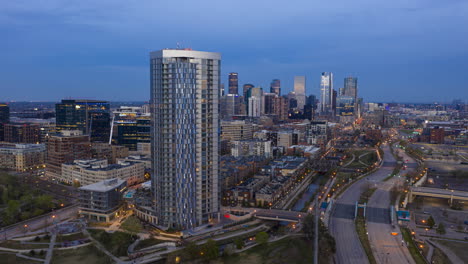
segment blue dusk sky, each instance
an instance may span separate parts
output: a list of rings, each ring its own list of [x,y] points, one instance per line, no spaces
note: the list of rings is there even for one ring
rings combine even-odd
[[[240,85],[250,82],[267,90],[272,79],[280,78],[284,94],[292,89],[294,75],[305,75],[307,79],[307,93],[318,95],[321,71],[332,71],[335,75],[335,89],[342,87],[344,76],[358,76],[359,94],[365,101],[392,102],[448,102],[456,98],[468,100],[468,0],[338,0],[324,1],[310,0],[268,1],[264,0],[210,1],[179,0],[175,1],[163,0],[13,0],[0,3],[0,101],[54,101],[70,97],[112,100],[138,100],[145,101],[149,99],[149,52],[165,48],[176,48],[176,43],[196,50],[221,52],[222,56],[222,82],[227,86],[227,73],[238,72]]]

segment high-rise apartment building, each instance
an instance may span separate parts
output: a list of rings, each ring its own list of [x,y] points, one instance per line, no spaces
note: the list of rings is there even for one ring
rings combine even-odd
[[[61,103],[56,104],[56,127],[58,132],[65,130],[79,130],[83,132],[83,134],[88,135],[93,142],[109,142],[111,122],[109,102],[105,101],[91,100],[62,100]]]
[[[288,99],[282,96],[277,97],[273,98],[273,106],[275,115],[279,117],[277,118],[280,120],[286,120],[288,119],[289,101]]]
[[[233,73],[229,73],[228,84],[229,82],[229,94],[238,94],[238,73],[232,72]]]
[[[278,96],[274,93],[264,93],[263,98],[263,113],[266,115],[271,115],[275,114],[274,107],[274,101],[272,100]]]
[[[190,229],[208,222],[218,216],[219,210],[218,186],[219,102],[220,70],[221,54],[212,52],[194,51],[190,49],[165,49],[150,53],[150,70],[152,122],[152,159],[153,167],[152,180],[155,202],[155,212],[160,226],[184,229]]]
[[[302,111],[304,107],[306,99],[306,80],[305,76],[295,76],[294,79],[294,86],[295,98],[297,101],[297,108]]]
[[[280,80],[278,79],[273,79],[271,83],[270,89],[270,93],[273,93],[279,96],[281,95],[281,87]]]
[[[320,103],[320,107],[319,109],[322,114],[330,114],[332,113],[333,103],[333,73],[329,72],[323,72],[321,76],[321,81],[320,86],[321,92]]]

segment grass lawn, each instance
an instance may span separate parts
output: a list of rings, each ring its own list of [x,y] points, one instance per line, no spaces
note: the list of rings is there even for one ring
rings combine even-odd
[[[456,255],[462,260],[465,262],[463,263],[468,263],[468,252],[467,254],[468,248],[468,243],[451,241],[443,240],[437,240],[437,243],[439,243],[442,245],[447,247],[448,248]]]
[[[365,221],[362,217],[358,217],[356,221],[355,220],[356,227],[356,231],[363,247],[370,263],[373,264],[377,263],[372,251],[368,237],[365,225]]]
[[[434,253],[432,257],[431,263],[438,264],[452,264],[452,263],[442,250],[435,248],[434,251]]]
[[[416,263],[417,264],[425,264],[426,262],[424,258],[420,253],[418,248],[413,240],[409,231],[407,228],[401,228],[401,231],[404,239],[408,244],[409,245],[408,247],[409,251],[413,258]]]
[[[158,244],[166,242],[168,242],[169,241],[165,241],[153,238],[148,238],[150,239],[145,239],[140,241],[135,248],[135,250],[139,250],[148,247]]]
[[[89,233],[97,240],[108,250],[115,256],[127,256],[127,250],[129,245],[134,242],[132,235],[124,232],[120,232],[108,233],[103,230],[92,229],[88,229]]]
[[[87,237],[81,232],[78,233],[69,235],[61,235],[57,236],[56,241],[57,243],[67,241],[73,241],[85,238]]]
[[[54,250],[52,259],[51,263],[54,264],[66,263],[69,264],[81,264],[85,263],[90,264],[108,264],[113,263],[112,259],[111,259],[93,245],[88,245],[90,246],[86,246],[74,249],[62,250]]]
[[[230,256],[221,258],[219,260],[211,262],[218,264],[222,263],[229,264],[234,264],[238,263],[247,264],[256,264],[269,263],[273,264],[288,263],[295,263],[299,264],[304,263],[311,263],[313,259],[313,249],[312,242],[301,238],[291,238],[290,237],[262,246],[259,245],[244,252]]]
[[[41,262],[30,260],[24,258],[16,257],[17,256],[13,253],[0,253],[0,263],[25,264],[35,264],[44,263],[42,262]]]
[[[22,242],[9,240],[10,241],[7,241],[0,243],[0,247],[2,247],[14,249],[44,249],[49,247],[49,245],[45,244],[24,244],[20,243]]]

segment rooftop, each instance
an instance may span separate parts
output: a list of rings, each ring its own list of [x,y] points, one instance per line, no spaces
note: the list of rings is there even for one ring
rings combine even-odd
[[[100,192],[106,192],[118,187],[124,183],[126,183],[126,181],[121,179],[115,178],[114,179],[110,179],[102,181],[92,184],[84,186],[79,188],[81,190],[91,191]]]

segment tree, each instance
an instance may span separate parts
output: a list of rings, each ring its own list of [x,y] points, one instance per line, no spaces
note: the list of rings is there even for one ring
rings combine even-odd
[[[240,238],[237,238],[234,242],[236,246],[237,249],[242,249],[244,246],[244,240]]]
[[[314,218],[312,214],[307,214],[309,215],[306,215],[303,221],[303,226],[302,231],[308,240],[312,240],[312,239],[314,235]]]
[[[209,239],[204,245],[202,248],[202,254],[206,259],[211,260],[218,258],[219,254],[219,248],[216,241]]]
[[[255,237],[258,244],[263,245],[265,245],[268,241],[268,237],[269,239],[268,233],[267,233],[263,231],[258,233],[257,233]]]
[[[131,216],[127,218],[127,219],[121,226],[123,229],[132,233],[140,233],[143,228],[143,227],[139,219],[134,216]]]
[[[198,245],[194,242],[189,242],[191,243],[188,243],[184,250],[190,258],[194,258],[197,257],[200,251],[200,249]]]
[[[427,223],[429,227],[430,228],[432,229],[435,224],[435,222],[432,216],[429,216],[428,220],[427,218]]]
[[[444,235],[446,232],[445,227],[443,223],[439,223],[438,228],[437,226],[436,232],[441,235]]]

